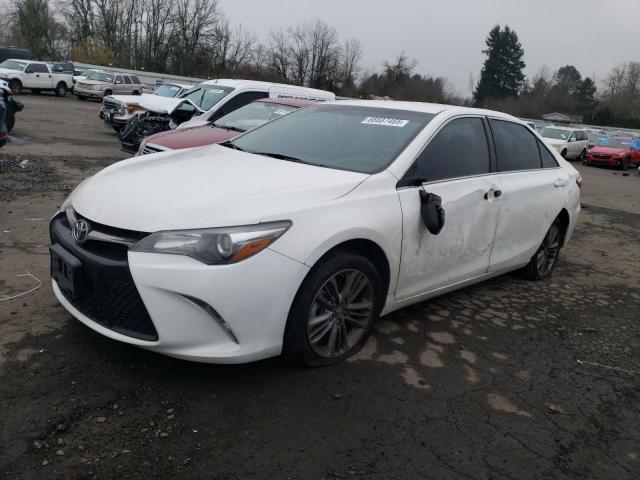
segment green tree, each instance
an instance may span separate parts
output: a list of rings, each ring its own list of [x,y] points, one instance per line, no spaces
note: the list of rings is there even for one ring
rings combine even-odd
[[[575,92],[575,96],[579,113],[587,114],[591,114],[595,108],[596,102],[595,96],[596,92],[596,86],[593,80],[589,77],[585,77],[578,86]]]
[[[487,56],[482,69],[479,82],[474,92],[474,100],[476,105],[485,105],[491,99],[497,99],[509,97],[517,97],[523,88],[525,81],[523,70],[526,65],[523,59],[524,51],[515,31],[508,26],[502,29],[497,24],[490,32],[486,40],[486,49],[481,52]]]
[[[20,45],[29,48],[37,58],[48,58],[53,59],[60,55],[60,44],[64,36],[64,28],[62,24],[56,20],[54,14],[49,8],[49,2],[46,0],[14,0],[13,7],[14,27],[14,35],[20,40]]]
[[[566,95],[575,95],[582,83],[582,76],[575,66],[571,65],[567,65],[558,69],[554,76],[554,86],[558,89],[559,93]]]

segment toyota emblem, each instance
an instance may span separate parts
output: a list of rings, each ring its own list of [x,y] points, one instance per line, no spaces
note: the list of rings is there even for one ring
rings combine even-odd
[[[72,236],[77,244],[82,244],[86,242],[90,231],[90,225],[84,219],[78,219],[74,224],[72,230]]]

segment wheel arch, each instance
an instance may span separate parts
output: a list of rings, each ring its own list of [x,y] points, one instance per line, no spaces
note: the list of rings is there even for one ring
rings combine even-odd
[[[564,246],[566,238],[566,234],[570,224],[570,216],[566,208],[562,208],[556,218],[560,220],[561,221],[563,226],[562,235],[562,245]]]

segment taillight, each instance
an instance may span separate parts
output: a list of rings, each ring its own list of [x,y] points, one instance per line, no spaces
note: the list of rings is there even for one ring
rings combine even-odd
[[[576,182],[577,186],[581,189],[583,184],[583,179],[581,175],[578,175],[576,178]]]

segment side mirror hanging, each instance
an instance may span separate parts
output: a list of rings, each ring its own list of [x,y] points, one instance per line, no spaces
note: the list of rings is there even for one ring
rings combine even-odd
[[[420,189],[421,211],[421,215],[424,223],[429,232],[435,235],[439,234],[443,227],[445,222],[445,212],[441,205],[441,197],[432,193],[427,193],[424,189]]]

